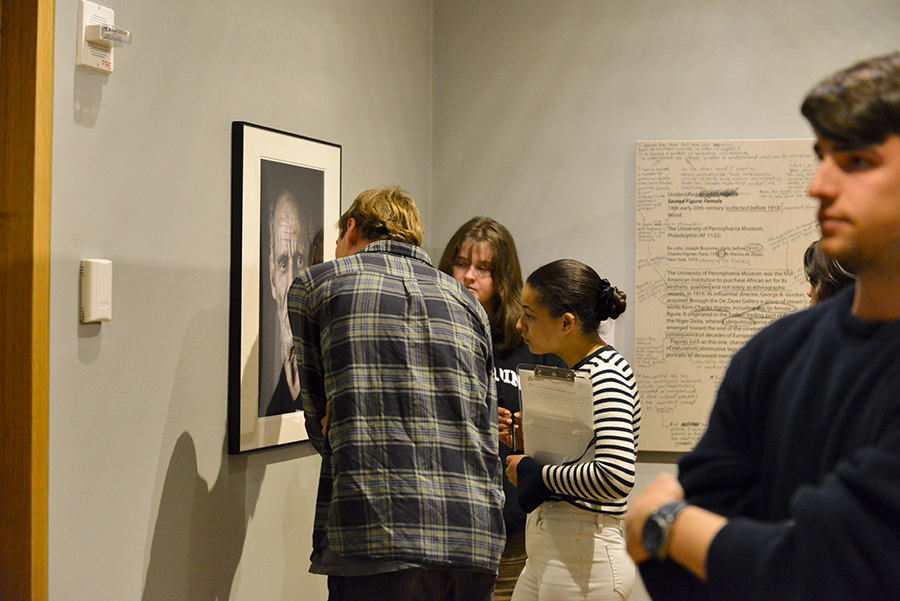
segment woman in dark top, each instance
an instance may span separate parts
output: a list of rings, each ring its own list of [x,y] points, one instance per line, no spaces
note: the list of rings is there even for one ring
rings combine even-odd
[[[561,359],[553,355],[536,355],[530,352],[516,326],[521,310],[520,295],[523,283],[520,265],[512,236],[506,228],[495,220],[484,217],[476,217],[463,224],[450,239],[439,262],[439,269],[453,277],[469,290],[483,306],[491,324],[494,350],[495,368],[499,407],[512,412],[519,411],[519,384],[517,370],[519,364],[565,366]],[[526,560],[525,545],[525,515],[516,502],[515,489],[504,476],[504,489],[506,496],[504,511],[507,538],[495,590],[494,601],[509,600]],[[505,445],[500,445],[500,455],[504,462],[512,450]]]

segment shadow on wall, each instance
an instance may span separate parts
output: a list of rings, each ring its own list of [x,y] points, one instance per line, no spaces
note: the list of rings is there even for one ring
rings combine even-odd
[[[229,599],[244,547],[249,522],[253,517],[266,469],[264,465],[253,465],[249,470],[247,456],[231,456],[227,454],[225,391],[220,375],[227,358],[227,312],[223,304],[193,312],[185,330],[173,379],[161,444],[156,486],[160,496],[152,532],[148,531],[147,563],[142,600],[147,601],[211,601]],[[213,298],[228,294],[219,274],[178,273],[169,271],[166,286],[172,289],[198,289],[210,292]],[[217,458],[220,463],[213,482],[201,476],[201,466]],[[135,306],[135,314],[151,315],[160,310],[148,301],[148,307]],[[175,313],[169,319],[175,324],[186,315]],[[148,332],[146,336],[166,336],[170,333]]]
[[[253,515],[265,469],[247,472],[247,456],[232,456],[227,454],[227,439],[223,445],[221,468],[211,489],[199,474],[196,449],[192,437],[186,431],[178,438],[173,451],[165,480],[152,542],[143,597],[144,601],[209,601],[229,599],[234,577],[241,558],[249,520]]]
[[[314,501],[316,479],[306,482],[297,471],[303,466],[297,460],[317,454],[308,444],[288,445],[282,448],[243,455],[227,454],[227,386],[221,370],[227,365],[227,311],[223,304],[193,312],[185,330],[178,356],[161,442],[155,485],[158,503],[146,531],[145,572],[142,601],[223,601],[231,598],[238,576],[289,588],[294,598],[310,588],[309,580],[299,577],[305,575],[311,537],[311,520],[294,509]],[[261,557],[243,558],[260,499],[263,491],[270,502],[285,491],[283,515],[265,515],[258,526],[261,532],[287,532],[283,540],[273,540],[253,551]],[[180,276],[169,271],[159,287],[202,290],[213,298],[227,297],[227,288],[218,274],[209,275],[190,273]],[[147,315],[160,310],[151,299],[146,306],[135,306],[134,314]],[[129,285],[138,287],[153,279],[144,276]],[[266,490],[262,490],[267,473],[271,476]],[[217,473],[204,468],[218,463]],[[170,335],[147,331],[146,336]],[[292,555],[281,556],[283,545]],[[279,469],[267,470],[276,463],[283,464]],[[178,324],[181,314],[170,318]]]
[[[210,310],[200,310],[193,315],[185,331],[174,376],[163,435],[159,469],[159,504],[150,540],[142,600],[147,601],[211,601],[229,599],[243,552],[249,523],[253,517],[266,471],[266,464],[256,462],[248,466],[248,456],[232,456],[227,453],[227,431],[224,387],[217,375],[226,363],[227,341],[223,324],[227,323],[227,313],[222,305]],[[220,463],[213,482],[201,476],[200,465],[217,458]],[[214,290],[222,284],[217,279],[203,289]],[[210,417],[222,425],[221,430],[209,422]],[[194,274],[184,278],[199,281],[202,277]],[[217,443],[218,449],[206,447]]]

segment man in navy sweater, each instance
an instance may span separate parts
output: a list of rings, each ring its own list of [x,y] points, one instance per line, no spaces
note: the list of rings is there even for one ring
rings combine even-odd
[[[814,128],[819,165],[809,184],[809,194],[817,199],[822,252],[859,274],[855,286],[812,308],[785,317],[758,334],[734,356],[721,385],[706,432],[694,450],[680,461],[678,479],[664,473],[633,499],[626,520],[629,553],[640,566],[643,581],[654,599],[804,600],[851,599],[897,599],[900,595],[900,52],[859,63],[821,82],[806,97],[801,111]]]

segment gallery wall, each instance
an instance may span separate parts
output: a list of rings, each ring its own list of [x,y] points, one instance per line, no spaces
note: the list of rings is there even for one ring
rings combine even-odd
[[[234,458],[224,454],[230,233],[230,122],[242,119],[343,145],[343,207],[363,188],[399,182],[419,201],[426,229],[425,249],[436,257],[455,228],[474,214],[487,214],[506,224],[516,236],[525,272],[564,255],[588,262],[630,295],[634,288],[634,140],[806,137],[810,133],[796,110],[804,91],[822,75],[855,59],[893,49],[900,37],[900,4],[887,0],[766,2],[564,0],[302,0],[249,3],[232,0],[106,0],[119,26],[131,30],[135,42],[116,52],[115,72],[107,77],[74,67],[77,0],[57,3],[53,172],[50,363],[50,599],[56,601],[107,599],[325,599],[325,578],[307,574],[318,459],[306,444]],[[113,320],[100,326],[78,322],[78,262],[85,257],[113,260]],[[634,325],[628,311],[616,326],[616,344],[630,360]],[[652,457],[638,467],[642,482],[671,467],[670,457]]]
[[[115,50],[115,71],[107,76],[75,67],[76,0],[57,1],[52,220],[50,402],[50,598],[55,601],[99,600],[325,599],[325,578],[308,574],[312,520],[319,462],[308,443],[238,458],[225,455],[230,238],[231,121],[242,120],[339,144],[343,147],[343,206],[363,189],[397,182],[414,194],[426,219],[430,218],[432,31],[432,3],[418,0],[240,2],[233,0],[98,0],[115,11],[116,25],[132,31],[132,46]],[[99,325],[78,324],[79,259],[101,258],[113,261],[113,321]]]

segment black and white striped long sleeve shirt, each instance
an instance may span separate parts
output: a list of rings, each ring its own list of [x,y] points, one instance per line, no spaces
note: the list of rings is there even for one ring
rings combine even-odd
[[[623,515],[626,510],[626,498],[634,486],[636,457],[641,415],[640,397],[631,367],[623,357],[611,346],[605,346],[581,361],[573,368],[590,378],[592,385],[594,429],[595,438],[594,461],[569,465],[543,465],[541,475],[544,485],[552,492],[551,499],[567,500],[580,508],[615,515]]]

